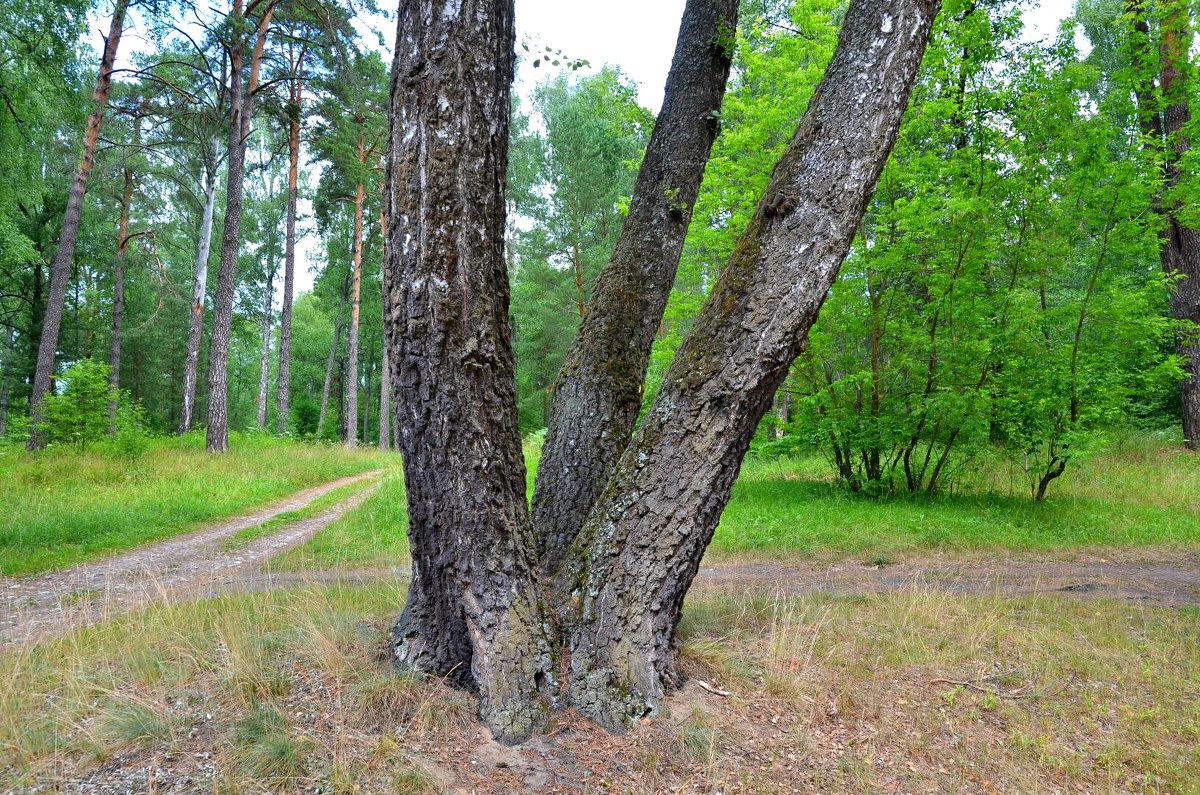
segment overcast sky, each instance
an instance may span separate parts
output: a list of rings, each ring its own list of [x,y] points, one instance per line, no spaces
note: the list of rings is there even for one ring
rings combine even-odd
[[[552,47],[570,58],[588,60],[594,69],[607,64],[616,65],[638,85],[640,104],[658,113],[685,0],[516,0],[517,43],[528,43],[531,48]],[[1027,41],[1056,36],[1060,21],[1071,13],[1074,0],[1043,0],[1025,12]],[[319,246],[309,224],[301,224],[309,227],[308,234],[298,247],[296,286],[298,293],[312,289],[313,277],[307,259],[320,257]],[[549,73],[546,68],[534,69],[530,58],[525,58],[516,79],[518,91],[526,97],[539,79]],[[149,49],[136,21],[127,36],[131,50]],[[378,19],[375,24],[384,33],[389,48],[394,39],[393,22]],[[100,32],[107,29],[108,19],[97,17],[94,26],[95,47],[100,48]],[[385,8],[394,7],[396,0],[381,0]]]

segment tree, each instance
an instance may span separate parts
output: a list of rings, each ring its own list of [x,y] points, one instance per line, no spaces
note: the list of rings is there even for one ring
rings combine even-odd
[[[252,0],[243,7],[243,0],[234,0],[228,20],[231,28],[229,44],[230,120],[227,149],[226,205],[210,348],[208,377],[209,395],[206,445],[208,452],[225,452],[228,448],[228,363],[232,329],[234,296],[237,262],[241,239],[241,223],[246,151],[252,123],[262,61],[270,24],[277,0]],[[256,11],[259,15],[250,36],[244,29]],[[248,46],[250,50],[248,77],[243,76]]]
[[[1185,444],[1192,450],[1200,449],[1200,222],[1187,214],[1188,200],[1181,195],[1182,164],[1191,150],[1187,127],[1191,119],[1189,100],[1193,71],[1188,63],[1192,39],[1188,3],[1178,0],[1166,0],[1161,7],[1159,58],[1152,58],[1151,38],[1144,0],[1126,0],[1133,33],[1132,50],[1138,113],[1146,148],[1161,169],[1163,192],[1154,205],[1161,219],[1160,258],[1163,271],[1175,281],[1170,304],[1172,315],[1181,325],[1176,348],[1186,373],[1181,385],[1181,407]]]
[[[659,710],[665,691],[680,678],[674,657],[682,601],[726,501],[751,436],[797,353],[842,262],[899,127],[939,3],[920,0],[852,1],[831,65],[744,235],[682,347],[642,425],[627,446],[556,578],[544,582],[539,575],[538,546],[526,504],[508,321],[508,286],[503,246],[513,28],[511,2],[478,0],[449,4],[425,0],[401,8],[393,81],[388,205],[397,209],[389,238],[390,344],[402,402],[401,440],[408,491],[413,580],[392,640],[399,663],[443,675],[480,691],[481,716],[499,739],[526,737],[544,719],[548,691],[560,684],[572,706],[615,730]],[[551,627],[555,622],[567,643],[569,681],[558,684]],[[543,586],[564,609],[558,617],[543,604]],[[462,111],[444,115],[442,102]]]
[[[345,199],[353,203],[354,219],[352,251],[350,318],[347,334],[348,352],[347,374],[349,385],[346,394],[346,416],[352,420],[347,426],[346,443],[353,448],[357,442],[359,347],[363,271],[364,217],[369,184],[378,161],[377,151],[383,136],[382,125],[386,86],[386,70],[379,55],[353,52],[343,56],[342,62],[328,80],[327,96],[321,107],[321,114],[326,120],[317,140],[317,150],[330,164],[324,188],[334,201]]]
[[[516,213],[533,222],[529,231],[516,229],[510,252],[514,270],[513,304],[519,404],[523,431],[546,428],[554,383],[573,338],[589,307],[596,278],[611,256],[622,227],[622,205],[627,205],[653,120],[637,103],[635,88],[610,66],[593,75],[573,80],[567,70],[541,84],[535,92],[534,107],[540,118],[539,130],[530,129],[529,118],[514,112],[509,177],[509,200]]]
[[[31,432],[28,447],[33,450],[45,447],[46,437],[39,429],[44,416],[43,402],[49,390],[54,371],[64,304],[73,261],[88,179],[92,170],[101,126],[106,109],[113,71],[129,0],[116,0],[115,6],[101,61],[93,98],[94,108],[89,118],[83,144],[83,153],[69,195],[57,252],[51,267],[50,291],[41,330],[36,369],[30,398]]]

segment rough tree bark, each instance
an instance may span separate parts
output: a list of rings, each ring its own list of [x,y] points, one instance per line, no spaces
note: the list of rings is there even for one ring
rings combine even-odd
[[[685,595],[726,502],[751,437],[798,353],[848,250],[897,133],[939,4],[938,0],[852,0],[833,59],[796,134],[774,172],[767,193],[665,377],[660,392],[593,509],[558,581],[580,605],[580,619],[569,631],[569,702],[603,726],[616,730],[659,709],[666,691],[678,681],[676,632]]]
[[[1183,361],[1186,375],[1181,385],[1181,406],[1185,443],[1192,450],[1200,449],[1200,337],[1200,245],[1200,230],[1180,221],[1180,202],[1173,199],[1167,208],[1166,226],[1162,234],[1162,264],[1168,274],[1178,277],[1171,294],[1170,305],[1173,317],[1186,324],[1177,344],[1177,351]],[[1180,161],[1188,154],[1190,143],[1183,130],[1190,120],[1188,74],[1188,58],[1192,39],[1187,4],[1177,3],[1171,6],[1163,25],[1161,86],[1166,106],[1162,117],[1167,149],[1166,181],[1168,190],[1176,187],[1181,179]]]
[[[351,449],[357,446],[358,404],[359,376],[358,372],[363,240],[363,211],[365,196],[365,185],[360,182],[356,187],[354,206],[354,233],[352,263],[351,313],[348,337],[348,360],[347,369],[349,382],[346,397],[346,416],[350,418],[347,425],[347,444]],[[364,142],[360,134],[357,151],[359,160],[363,162],[364,150]],[[365,426],[363,430],[364,436],[366,432]]]
[[[83,152],[69,192],[58,246],[51,267],[50,290],[42,323],[35,371],[30,398],[31,428],[28,449],[35,450],[44,448],[47,440],[43,427],[45,416],[45,398],[50,389],[55,367],[57,349],[68,282],[71,274],[86,187],[93,165],[101,126],[106,109],[113,70],[129,0],[117,0],[105,44],[93,96],[94,107],[89,117],[83,143]]]
[[[278,411],[278,431],[282,434],[287,432],[290,424],[290,380],[291,344],[297,216],[298,212],[298,171],[303,93],[303,83],[301,77],[289,82],[289,136],[288,201],[285,240],[284,281],[280,322],[280,338],[277,405]],[[304,60],[304,49],[292,67],[297,71]]]
[[[0,439],[7,435],[8,427],[10,392],[10,373],[14,351],[13,346],[13,327],[5,325],[5,343],[3,349],[3,357],[0,361]]]
[[[1188,73],[1188,58],[1192,37],[1186,3],[1170,4],[1161,25],[1161,42],[1155,59],[1143,0],[1127,0],[1126,7],[1133,29],[1133,56],[1138,75],[1135,91],[1145,146],[1155,158],[1161,161],[1164,194],[1176,187],[1181,179],[1180,161],[1189,152],[1190,142],[1182,130],[1190,120]],[[1181,331],[1176,349],[1183,363],[1185,377],[1181,384],[1181,410],[1185,443],[1191,450],[1200,449],[1200,244],[1200,229],[1192,228],[1181,222],[1179,201],[1161,196],[1155,206],[1164,223],[1160,235],[1160,261],[1165,273],[1178,280],[1173,285],[1169,303],[1173,318],[1187,326]],[[1159,78],[1162,111],[1154,90],[1154,76]]]
[[[261,338],[259,388],[257,398],[257,427],[265,431],[268,421],[268,409],[273,297],[273,284],[275,273],[275,265],[273,245],[268,243],[268,256],[267,275],[263,307],[263,322]]]
[[[114,264],[112,324],[109,358],[110,372],[109,376],[110,394],[108,405],[108,434],[116,434],[117,424],[118,402],[117,398],[120,382],[120,368],[124,303],[125,269],[129,240],[130,209],[134,190],[134,174],[131,166],[127,164],[123,171],[123,185],[119,223],[117,250]],[[137,137],[135,132],[135,146]]]
[[[386,207],[381,201],[379,224],[381,232],[382,246],[383,276],[381,280],[382,290],[383,330],[381,337],[383,352],[381,359],[381,377],[379,429],[379,446],[382,451],[391,451],[393,447],[391,430],[393,422],[392,399],[393,389],[389,351],[387,320],[389,315],[388,306],[389,289],[387,276],[388,230]],[[381,192],[386,198],[386,187],[381,182]]]
[[[541,616],[535,543],[525,493],[525,467],[521,451],[509,319],[509,289],[504,251],[505,200],[514,40],[512,0],[414,0],[401,4],[392,80],[387,207],[391,224],[388,259],[393,370],[402,417],[400,438],[409,508],[412,579],[404,611],[393,630],[392,641],[399,664],[446,677],[479,693],[481,717],[500,740],[518,740],[543,722],[547,710],[541,692],[549,668],[549,646]]]
[[[181,434],[191,430],[194,418],[195,397],[198,378],[199,355],[202,339],[207,288],[208,261],[210,256],[220,155],[220,141],[214,137],[210,144],[209,159],[205,162],[204,204],[198,238],[193,281],[189,330],[185,355],[183,399],[179,428]]]
[[[663,103],[643,160],[627,217],[610,260],[596,283],[590,309],[586,312],[553,392],[553,401],[532,504],[533,519],[542,547],[542,563],[547,571],[557,570],[626,444],[641,407],[642,389],[652,345],[671,289],[710,150],[719,128],[718,116],[728,78],[737,22],[738,0],[689,0],[685,9]]]
[[[343,288],[343,292],[334,323],[334,336],[327,362],[327,366],[322,391],[322,398],[319,413],[316,434],[318,440],[323,439],[323,431],[327,416],[334,370],[340,345],[340,339],[343,322],[343,313],[347,297],[348,281]]]
[[[207,452],[225,452],[228,448],[228,358],[232,332],[232,320],[237,261],[239,255],[246,150],[254,109],[255,94],[268,30],[275,3],[270,1],[263,10],[256,27],[249,76],[244,87],[242,73],[247,41],[240,32],[235,33],[229,46],[231,114],[227,154],[227,176],[226,205],[208,364],[208,417],[206,433]],[[240,21],[256,7],[263,4],[263,0],[252,0],[244,13],[242,0],[234,0],[231,15],[232,20]]]

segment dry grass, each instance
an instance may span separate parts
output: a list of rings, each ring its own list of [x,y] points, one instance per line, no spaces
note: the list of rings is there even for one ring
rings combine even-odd
[[[857,598],[775,598],[758,594],[703,594],[689,604],[682,631],[685,666],[691,674],[732,692],[726,699],[691,685],[671,700],[671,715],[616,739],[568,714],[557,717],[550,736],[513,750],[487,743],[473,717],[473,699],[436,682],[397,673],[379,654],[387,628],[402,602],[402,589],[381,583],[358,587],[304,588],[159,607],[56,640],[8,650],[0,658],[0,792],[86,781],[132,791],[175,786],[183,791],[438,792],[456,786],[477,792],[986,792],[1197,792],[1200,772],[1200,614],[1193,610],[1159,610],[1106,601],[970,598],[923,590]]]

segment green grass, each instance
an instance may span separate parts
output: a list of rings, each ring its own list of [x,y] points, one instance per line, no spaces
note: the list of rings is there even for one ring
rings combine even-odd
[[[203,451],[203,434],[191,434],[182,438],[155,440],[144,454],[133,461],[105,454],[55,450],[32,454],[18,448],[0,447],[0,574],[28,574],[63,567],[180,533],[264,506],[305,488],[386,465],[393,458],[374,451],[300,444],[257,434],[232,434],[230,453],[210,456]]]
[[[1053,488],[1045,503],[1034,503],[1017,483],[1007,488],[1007,473],[995,466],[984,467],[954,495],[912,496],[901,494],[877,498],[852,493],[829,479],[827,467],[818,459],[747,460],[709,551],[719,556],[768,551],[820,558],[853,556],[866,560],[884,560],[909,551],[1002,549],[1012,551],[1061,550],[1081,547],[1170,545],[1194,548],[1200,540],[1200,457],[1144,437],[1129,437],[1102,454],[1073,466]]]
[[[385,567],[404,563],[408,557],[406,500],[401,469],[395,463],[383,478],[379,489],[361,504],[321,530],[309,541],[272,559],[271,568],[275,570],[298,570]]]

